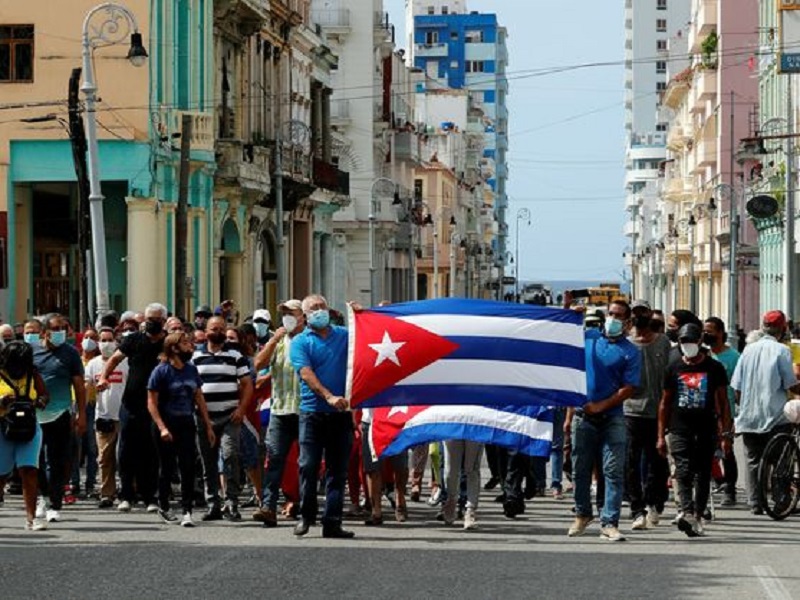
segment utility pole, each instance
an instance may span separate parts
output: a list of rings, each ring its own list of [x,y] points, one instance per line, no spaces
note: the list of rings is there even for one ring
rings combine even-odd
[[[71,144],[78,191],[77,231],[78,241],[78,249],[76,261],[76,267],[78,275],[78,326],[82,328],[86,322],[91,323],[91,316],[87,300],[90,292],[87,275],[89,270],[89,266],[86,260],[88,248],[88,233],[90,229],[89,216],[89,185],[86,160],[87,145],[83,121],[80,114],[79,99],[81,68],[74,68],[69,79],[68,94],[69,135]]]
[[[733,151],[734,145],[735,106],[734,91],[730,92],[730,142],[731,146],[729,191],[730,197],[730,243],[729,260],[728,321],[727,325],[728,335],[728,343],[735,349],[738,345],[738,336],[737,332],[738,316],[738,248],[739,225],[738,202],[734,181],[734,155]]]
[[[278,285],[278,301],[283,302],[288,298],[287,291],[287,287],[286,268],[284,259],[285,251],[285,246],[283,222],[284,219],[283,184],[282,150],[283,144],[281,132],[282,125],[279,121],[277,129],[275,148],[275,158],[274,183],[276,204],[275,209],[276,230],[275,234],[276,238],[276,261]]]
[[[176,216],[175,251],[174,306],[177,314],[184,317],[190,317],[190,312],[187,306],[187,245],[189,180],[190,172],[190,157],[192,130],[192,115],[183,114],[181,125],[181,141],[180,156],[179,189]]]
[[[787,114],[786,118],[787,124],[787,132],[785,153],[786,157],[785,182],[786,193],[785,200],[785,243],[784,296],[783,301],[784,311],[788,319],[796,318],[793,308],[793,295],[795,291],[795,195],[794,142],[793,138],[795,121],[794,116],[792,85],[793,75],[787,75]]]

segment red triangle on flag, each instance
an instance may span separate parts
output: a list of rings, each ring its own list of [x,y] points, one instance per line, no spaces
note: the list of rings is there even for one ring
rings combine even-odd
[[[429,406],[394,406],[390,407],[380,407],[372,409],[372,420],[370,428],[370,437],[369,444],[375,459],[379,458],[387,447],[391,444],[404,428],[407,422],[415,416],[430,408]]]
[[[425,329],[390,316],[370,311],[359,311],[351,314],[351,344],[349,394],[350,405],[353,407],[401,381],[405,378],[455,351],[458,345]]]

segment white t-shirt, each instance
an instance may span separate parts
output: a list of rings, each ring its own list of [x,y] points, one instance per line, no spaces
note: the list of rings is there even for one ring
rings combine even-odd
[[[109,386],[105,391],[97,393],[97,398],[95,419],[110,419],[118,422],[123,393],[128,375],[128,362],[126,357],[108,377]],[[85,368],[85,381],[95,386],[105,366],[105,362],[102,356],[98,356],[89,361]]]

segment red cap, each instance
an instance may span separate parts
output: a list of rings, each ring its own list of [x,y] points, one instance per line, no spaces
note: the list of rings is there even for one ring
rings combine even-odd
[[[785,314],[779,310],[773,310],[765,313],[762,318],[762,324],[768,327],[781,328],[785,327],[787,323]]]

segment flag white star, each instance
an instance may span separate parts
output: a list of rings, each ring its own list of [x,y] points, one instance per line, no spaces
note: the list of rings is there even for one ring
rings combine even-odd
[[[390,418],[394,415],[400,413],[408,415],[408,406],[393,406],[390,410],[388,414],[388,418]]]
[[[376,367],[383,363],[385,360],[389,360],[398,366],[402,366],[397,356],[397,351],[407,343],[405,342],[393,342],[387,330],[386,332],[385,330],[382,342],[378,344],[368,344],[377,354],[376,361],[374,366]]]

